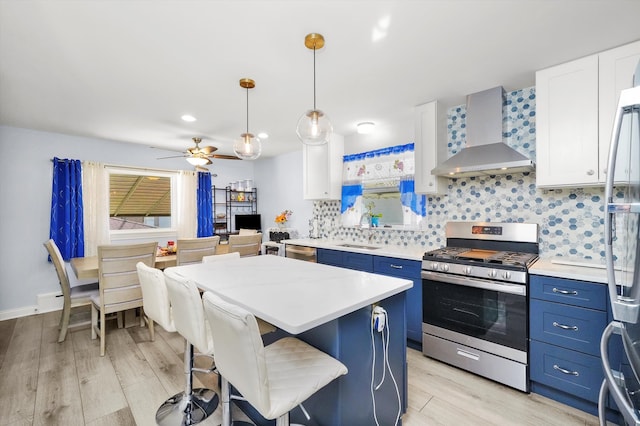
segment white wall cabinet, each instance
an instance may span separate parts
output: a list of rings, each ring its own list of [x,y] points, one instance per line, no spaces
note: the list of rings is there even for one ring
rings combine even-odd
[[[536,178],[538,187],[568,187],[603,185],[606,180],[606,165],[615,110],[620,91],[631,86],[635,67],[640,59],[640,41],[536,72],[536,124],[537,140]]]
[[[444,152],[446,148],[447,131],[446,122],[446,110],[436,100],[416,107],[415,112],[415,192],[420,194],[435,195],[447,193],[447,179],[443,177],[432,175],[431,170],[444,160]]]
[[[342,166],[344,151],[344,136],[333,133],[330,142],[324,145],[313,146],[307,145],[303,145],[303,198],[306,200],[337,200],[341,199],[342,178]]]

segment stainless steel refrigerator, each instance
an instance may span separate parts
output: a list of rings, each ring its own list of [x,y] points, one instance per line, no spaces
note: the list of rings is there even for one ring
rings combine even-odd
[[[609,155],[607,181],[605,191],[605,248],[607,268],[607,275],[613,320],[604,331],[600,347],[605,378],[600,391],[599,406],[600,425],[605,425],[606,409],[613,400],[625,423],[631,425],[640,425],[640,200],[640,67],[639,63],[634,82],[636,86],[621,92],[614,124]],[[610,342],[622,340],[624,351],[618,350]]]

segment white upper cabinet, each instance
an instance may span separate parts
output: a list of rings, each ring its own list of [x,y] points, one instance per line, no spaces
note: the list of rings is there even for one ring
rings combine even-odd
[[[640,57],[640,41],[536,72],[536,96],[537,100],[536,117],[537,149],[536,178],[538,187],[569,187],[603,185],[606,180],[606,165],[615,109],[620,91],[632,85],[633,72]]]
[[[604,183],[606,179],[606,174],[608,155],[612,134],[612,129],[620,92],[633,86],[633,75],[640,58],[640,40],[602,53],[599,56],[599,136],[601,153],[600,158],[600,181]]]
[[[342,178],[342,166],[344,151],[344,136],[333,133],[330,142],[324,145],[303,145],[303,198],[306,200],[337,200],[341,199]]]
[[[419,194],[435,195],[446,193],[447,187],[447,178],[436,176],[431,174],[431,170],[437,166],[440,160],[444,160],[444,155],[438,155],[446,149],[447,128],[446,125],[446,111],[436,100],[416,107],[415,114],[415,192]]]

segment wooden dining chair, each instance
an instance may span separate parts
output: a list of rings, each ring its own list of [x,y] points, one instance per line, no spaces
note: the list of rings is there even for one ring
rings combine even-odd
[[[186,239],[177,239],[177,265],[180,266],[197,263],[201,263],[204,256],[214,255],[220,240],[220,236],[215,236],[211,237],[206,237]]]
[[[99,285],[99,295],[92,298],[92,332],[91,336],[93,340],[100,336],[100,355],[104,357],[106,342],[106,315],[125,311],[131,309],[143,307],[142,293],[136,264],[141,262],[148,266],[154,267],[157,243],[152,241],[151,243],[120,245],[103,245],[98,247]],[[141,322],[144,316],[141,312]]]
[[[240,257],[253,256],[259,255],[262,241],[262,233],[258,233],[251,235],[230,235],[228,239],[229,253],[236,252],[240,253]]]
[[[58,248],[53,239],[49,239],[44,244],[56,269],[57,274],[63,298],[63,307],[59,325],[59,333],[58,342],[64,342],[69,328],[88,325],[88,321],[70,323],[71,311],[73,308],[91,305],[91,297],[99,294],[98,282],[78,281],[76,285],[72,286],[70,282],[74,281],[69,275],[63,258]]]
[[[240,258],[240,253],[236,252],[232,252],[234,253],[227,253],[208,256],[204,256],[202,259],[202,263],[208,263],[221,262]]]

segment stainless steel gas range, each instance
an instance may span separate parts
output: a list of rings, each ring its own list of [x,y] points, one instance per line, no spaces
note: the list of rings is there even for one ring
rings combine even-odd
[[[447,247],[424,253],[422,265],[423,305],[423,353],[428,356],[502,383],[525,392],[529,392],[528,341],[528,268],[538,259],[538,225],[521,223],[449,222],[446,226]]]

